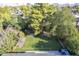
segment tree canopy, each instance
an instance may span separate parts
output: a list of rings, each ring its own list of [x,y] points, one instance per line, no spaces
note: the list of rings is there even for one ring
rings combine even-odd
[[[59,38],[57,39],[63,40],[66,47],[66,48],[75,53],[79,55],[78,50],[79,52],[79,36],[78,29],[76,27],[76,19],[74,15],[72,13],[72,8],[68,7],[69,6],[64,7],[60,7],[60,8],[54,5],[45,3],[46,4],[42,3],[37,3],[33,5],[28,5],[16,6],[12,7],[10,6],[0,7],[0,30],[2,30],[2,34],[4,31],[5,35],[3,35],[5,42],[4,40],[4,44],[1,50],[0,51],[4,50],[5,51],[14,51],[12,50],[14,46],[15,44],[16,46],[17,41],[17,37],[19,37],[15,34],[13,33],[15,32],[6,31],[7,28],[13,27],[12,28],[17,30],[13,30],[15,31],[19,31],[25,33],[26,30],[33,31],[33,35],[39,35],[40,33],[44,34],[44,32],[46,32],[50,34],[49,36],[56,36]],[[74,8],[78,10],[79,8],[79,7],[78,5],[77,7]],[[0,41],[1,39],[1,34],[0,36]],[[6,29],[4,29],[5,27]],[[6,38],[5,36],[6,34]],[[30,29],[32,30],[29,30]],[[10,44],[12,45],[9,45]]]

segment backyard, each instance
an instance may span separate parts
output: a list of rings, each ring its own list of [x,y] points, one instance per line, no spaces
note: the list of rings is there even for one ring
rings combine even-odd
[[[73,53],[75,54],[73,55],[79,55],[79,31],[77,27],[78,27],[76,23],[76,18],[75,16],[76,14],[73,15],[74,12],[77,12],[75,11],[76,9],[79,14],[79,6],[77,6],[73,8],[74,7],[62,6],[60,9],[58,4],[58,6],[56,6],[52,4],[44,3],[46,4],[42,3],[37,3],[33,5],[30,4],[28,5],[14,6],[15,7],[9,6],[0,7],[0,53],[2,54],[8,52],[18,52],[35,51],[60,51],[62,49],[66,49]]]
[[[37,49],[37,51],[41,50],[42,51],[47,51],[45,50],[49,51],[62,49],[62,48],[58,41],[56,37],[52,37],[50,38],[46,37],[42,38],[38,37],[33,37],[32,35],[28,35],[26,36],[27,38],[23,47],[24,48],[17,48],[16,51],[17,52],[32,51],[36,51]]]

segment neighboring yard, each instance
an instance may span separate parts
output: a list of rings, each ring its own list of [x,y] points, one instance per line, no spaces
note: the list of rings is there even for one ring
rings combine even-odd
[[[58,50],[62,48],[58,41],[57,41],[56,37],[49,38],[45,37],[44,38],[36,37],[30,36],[32,35],[27,35],[26,37],[26,41],[23,47],[24,48],[17,48],[16,51],[21,52],[28,51],[32,51],[36,50],[34,51],[39,50],[37,51],[41,50],[43,51],[48,50],[46,51],[53,50]]]

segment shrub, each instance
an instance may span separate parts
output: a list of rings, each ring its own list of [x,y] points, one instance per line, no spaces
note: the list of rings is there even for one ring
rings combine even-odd
[[[24,40],[24,33],[21,32],[17,30],[11,29],[13,28],[8,28],[8,29],[0,31],[0,51],[1,53],[8,52],[12,52],[16,50],[14,49],[18,46],[16,46],[19,40],[22,40],[20,39]],[[18,35],[18,33],[19,33],[19,34]]]

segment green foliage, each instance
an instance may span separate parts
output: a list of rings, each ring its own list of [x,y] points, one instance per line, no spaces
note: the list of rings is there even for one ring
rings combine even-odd
[[[36,33],[40,31],[40,24],[43,19],[43,17],[41,13],[40,12],[40,11],[33,9],[32,14],[30,16],[30,20],[31,24],[30,25],[33,29],[35,32]]]
[[[65,42],[67,46],[68,49],[72,52],[78,55],[79,55],[79,35],[77,31],[77,33],[73,32],[73,35],[72,35],[68,37],[67,37]]]
[[[0,7],[0,26],[2,26],[2,22],[6,21],[10,21],[11,17],[10,8],[6,6],[4,7]]]
[[[54,50],[58,50],[62,48],[58,41],[55,39],[58,37],[50,37],[52,38],[46,37],[42,38],[36,37],[30,36],[32,35],[28,35],[27,34],[25,43],[23,47],[24,48],[16,48],[16,51],[20,52],[31,51],[43,51]],[[53,44],[52,45],[52,43],[53,43]]]
[[[75,17],[71,14],[69,9],[67,8],[63,8],[62,11],[63,9],[62,13],[60,10],[59,12],[54,14],[54,18],[52,19],[56,19],[53,24],[54,24],[55,27],[56,25],[55,30],[53,26],[54,32],[52,29],[52,33],[53,32],[61,39],[63,39],[65,46],[71,51],[77,54],[79,54],[78,50],[79,52],[78,48],[79,50],[79,36],[78,29],[77,29],[75,24],[74,26]],[[55,25],[55,23],[56,23],[56,24]]]
[[[31,7],[28,5],[27,6],[23,5],[18,7],[21,9],[19,10],[22,10],[24,16],[29,16],[30,14]]]
[[[38,4],[30,5],[25,5],[13,7],[9,7],[5,6],[6,7],[0,7],[0,29],[1,29],[0,31],[3,31],[0,33],[4,33],[3,39],[4,44],[3,44],[1,49],[0,50],[0,51],[7,52],[12,52],[16,46],[18,38],[16,37],[23,38],[26,36],[24,34],[25,30],[30,29],[35,33],[32,33],[36,35],[38,34],[42,32],[42,33],[46,32],[53,35],[57,36],[59,39],[63,39],[66,46],[69,50],[75,52],[77,54],[79,54],[78,52],[79,48],[78,49],[79,43],[79,34],[75,24],[74,25],[75,21],[75,17],[74,17],[71,12],[71,8],[70,7],[66,7],[60,8],[53,5],[48,4],[46,3],[44,4],[40,3],[36,3]],[[18,32],[17,31],[13,30],[14,31],[6,31],[6,29],[4,31],[3,28],[4,25],[8,26],[6,27],[8,29],[9,28],[8,25],[11,25],[12,29],[11,30],[15,28],[18,29],[19,33],[18,33],[18,37],[17,34],[14,32]],[[79,10],[79,6],[76,6],[75,8],[78,12]],[[22,31],[24,32],[19,32],[21,31]],[[0,38],[2,39],[1,36]]]
[[[9,28],[5,30],[1,30],[0,33],[1,37],[0,35],[0,41],[1,39],[0,44],[0,53],[12,52],[16,51],[14,50],[19,46],[17,45],[19,40],[23,40],[23,42],[25,38],[25,34],[23,32],[10,28]]]
[[[16,46],[18,38],[17,40],[17,38],[14,32],[10,31],[3,31],[0,33],[4,33],[4,35],[2,35],[2,37],[3,39],[0,38],[3,43],[4,44],[0,44],[1,45],[0,50],[0,51],[5,52],[12,52],[13,51],[13,47]]]
[[[73,24],[75,22],[75,17],[71,14],[70,9],[65,7],[61,11],[58,11],[57,12],[53,14],[52,21],[51,21],[51,26],[52,26],[52,28],[50,32],[57,34],[57,36],[59,36],[59,37],[64,37],[65,35],[68,35],[71,30],[70,30],[70,27],[73,27],[76,28],[75,26],[77,26]],[[68,12],[68,13],[67,13]],[[67,13],[67,14],[66,13]]]
[[[49,31],[52,18],[51,20],[52,15],[51,17],[51,15],[55,12],[56,12],[56,8],[54,6],[47,4],[43,4],[39,3],[41,4],[37,3],[39,4],[35,4],[32,9],[34,11],[30,12],[32,13],[31,16],[32,20],[31,18],[32,23],[31,21],[31,27],[35,30],[35,34],[37,31],[39,33],[45,31]]]
[[[79,13],[79,6],[77,6],[75,8],[77,13],[78,11]]]

